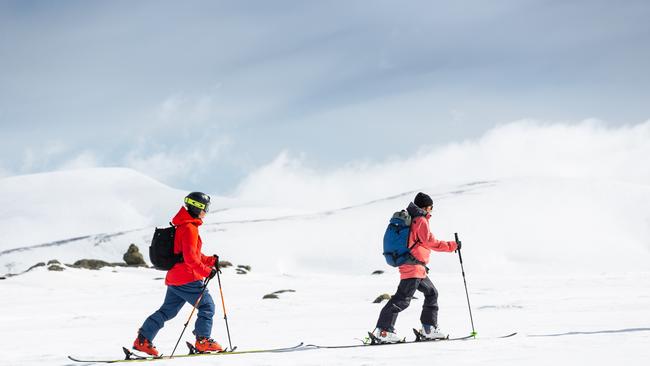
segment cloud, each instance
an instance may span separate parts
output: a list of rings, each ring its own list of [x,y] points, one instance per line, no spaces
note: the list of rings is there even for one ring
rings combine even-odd
[[[1,165],[0,166],[0,178],[8,177],[14,175],[8,170]]]
[[[253,172],[239,185],[236,195],[241,198],[268,204],[308,208],[312,207],[329,208],[362,202],[432,186],[465,183],[475,181],[530,177],[554,177],[583,179],[604,179],[650,185],[650,168],[646,163],[650,150],[650,121],[641,124],[610,127],[602,121],[588,120],[577,123],[552,123],[529,120],[523,120],[495,127],[480,138],[436,147],[423,147],[416,155],[406,158],[394,158],[378,163],[353,162],[329,171],[320,171],[309,167],[302,156],[293,157],[289,152],[282,152],[270,163]]]
[[[101,164],[96,152],[90,150],[86,150],[79,152],[75,151],[72,147],[60,141],[49,141],[37,147],[31,146],[25,148],[23,152],[22,160],[18,170],[20,174],[49,171],[78,169],[91,168],[100,166]]]
[[[28,147],[23,150],[22,164],[20,167],[20,171],[25,172],[29,172],[41,170],[47,167],[62,155],[68,151],[68,146],[60,141],[51,141],[42,144],[36,147]]]
[[[67,156],[32,151],[25,159],[17,153],[27,141],[38,148],[51,139],[63,140],[72,152],[91,151],[105,164],[115,166],[127,160],[157,162],[189,149],[197,134],[228,135],[236,145],[227,161],[238,160],[245,164],[221,164],[208,179],[229,181],[219,186],[229,191],[249,166],[259,166],[283,150],[305,153],[326,165],[361,159],[386,160],[388,145],[409,135],[412,143],[393,147],[402,156],[413,147],[482,134],[497,121],[511,121],[527,116],[542,119],[582,119],[589,115],[620,122],[647,120],[648,81],[647,61],[650,51],[645,18],[649,4],[640,2],[625,7],[591,6],[589,2],[561,3],[503,1],[466,11],[467,3],[439,4],[420,0],[397,6],[391,1],[374,2],[371,10],[365,3],[321,2],[307,5],[288,0],[253,6],[243,1],[225,6],[208,1],[189,6],[176,3],[112,3],[107,6],[93,2],[83,6],[58,6],[54,13],[49,5],[33,4],[21,10],[9,7],[0,12],[0,33],[8,35],[0,45],[0,53],[13,55],[0,59],[0,123],[2,127],[1,156],[19,155],[16,162],[3,162],[10,171],[21,173],[54,170]],[[125,158],[143,139],[158,142]],[[551,20],[555,31],[547,31]]]
[[[212,165],[224,158],[223,153],[230,144],[230,140],[226,137],[215,139],[208,137],[201,137],[190,143],[184,148],[177,147],[164,151],[157,147],[144,144],[127,154],[124,159],[123,164],[128,167],[151,176],[162,182],[181,181],[191,183],[196,182],[207,174],[211,173]]]
[[[88,151],[84,151],[78,155],[68,160],[61,164],[57,170],[70,170],[79,169],[92,168],[100,166],[100,163],[96,155],[92,152]]]
[[[165,127],[183,125],[199,125],[208,121],[214,116],[215,111],[214,100],[214,96],[210,95],[189,96],[182,94],[175,94],[167,98],[161,103],[155,107],[154,114],[154,119],[159,127]]]

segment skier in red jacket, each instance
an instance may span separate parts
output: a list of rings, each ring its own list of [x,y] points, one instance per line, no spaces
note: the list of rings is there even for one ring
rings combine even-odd
[[[407,308],[416,290],[421,291],[425,296],[421,317],[422,328],[420,332],[424,338],[431,339],[446,338],[447,336],[438,327],[437,317],[438,313],[438,306],[437,302],[438,294],[437,290],[427,275],[428,270],[425,266],[429,261],[431,250],[443,252],[452,252],[460,248],[460,243],[453,241],[444,241],[438,240],[430,233],[429,224],[433,203],[431,197],[421,192],[416,195],[413,202],[409,204],[407,210],[412,219],[408,243],[409,247],[413,246],[411,253],[418,261],[425,264],[404,264],[399,267],[401,281],[395,294],[382,309],[373,335],[382,343],[394,343],[404,340],[395,334],[394,326],[399,312]]]
[[[175,317],[186,302],[194,306],[203,291],[203,281],[206,277],[211,278],[216,275],[218,255],[206,256],[201,253],[202,241],[198,232],[198,228],[209,209],[210,197],[206,194],[199,192],[191,192],[184,200],[185,204],[173,218],[172,223],[176,228],[174,243],[174,252],[183,254],[183,261],[174,265],[167,273],[165,281],[167,292],[162,306],[145,320],[138,332],[138,336],[134,342],[133,348],[153,356],[158,356],[158,352],[152,342],[159,330],[163,327],[165,322]],[[221,351],[222,347],[210,337],[215,307],[213,300],[206,288],[197,307],[198,313],[194,331],[196,338],[195,346],[200,352]]]

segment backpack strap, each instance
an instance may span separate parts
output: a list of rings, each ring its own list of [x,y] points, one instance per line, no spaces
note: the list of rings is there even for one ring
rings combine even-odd
[[[412,249],[416,246],[421,243],[421,241],[419,237],[418,238],[416,233],[416,241],[408,248],[409,250],[409,255],[411,260],[415,263],[421,265],[425,267],[427,273],[430,271],[424,262],[417,259],[411,252]],[[412,228],[413,220],[409,229],[410,231]]]
[[[181,245],[181,249],[179,253],[177,253],[173,252],[173,253],[176,257],[177,263],[181,263],[185,261],[184,260],[182,247]],[[172,227],[176,230],[177,228],[176,224],[175,226],[170,220],[169,225]]]

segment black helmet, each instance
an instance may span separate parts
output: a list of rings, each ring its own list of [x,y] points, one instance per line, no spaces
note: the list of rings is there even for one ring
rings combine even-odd
[[[209,212],[210,198],[207,194],[200,192],[192,192],[186,196],[184,200],[185,206],[192,217],[197,218],[201,211]]]

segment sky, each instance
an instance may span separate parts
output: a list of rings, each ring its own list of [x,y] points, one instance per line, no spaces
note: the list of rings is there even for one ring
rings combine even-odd
[[[543,1],[539,0],[475,2],[465,1],[319,1],[197,1],[181,3],[173,1],[0,1],[0,177],[78,168],[123,166],[136,169],[174,187],[189,190],[201,190],[226,195],[246,187],[267,168],[288,156],[317,171],[332,171],[351,164],[371,164],[408,159],[430,149],[488,136],[496,127],[523,119],[563,125],[580,125],[586,119],[597,119],[610,128],[641,124],[649,119],[650,75],[646,70],[650,62],[650,3],[643,1]]]

